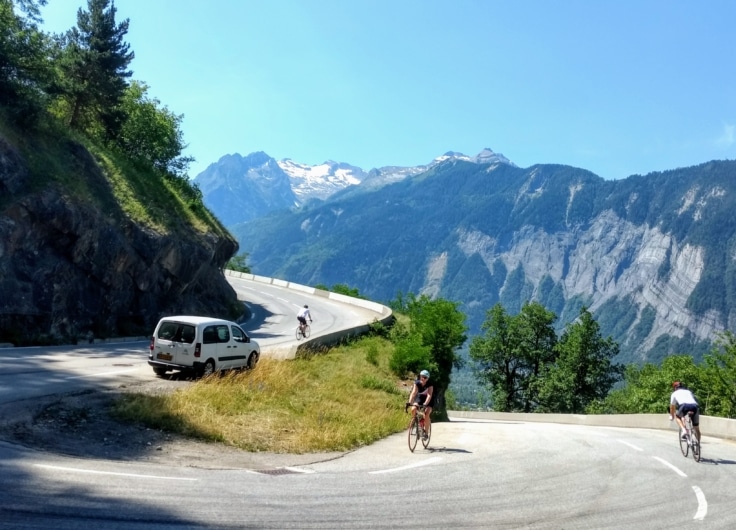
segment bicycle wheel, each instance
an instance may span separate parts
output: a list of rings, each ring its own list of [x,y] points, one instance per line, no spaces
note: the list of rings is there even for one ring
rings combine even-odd
[[[431,425],[430,423],[429,428],[425,428],[426,435],[427,435],[426,439],[422,438],[422,444],[425,449],[428,447],[430,441],[431,435]]]
[[[302,336],[302,332],[300,326],[297,326],[296,331],[296,339],[297,341],[301,340]]]
[[[419,426],[417,418],[413,417],[410,423],[408,431],[408,443],[410,451],[414,452],[418,440],[420,436],[419,431]]]
[[[687,457],[689,452],[689,444],[687,439],[683,439],[678,428],[678,433],[677,433],[681,451],[684,457]]]
[[[692,446],[692,453],[693,457],[696,462],[700,462],[701,458],[701,446],[699,442],[696,437],[693,437]]]
[[[308,324],[304,327],[303,334],[305,338],[309,338],[309,337],[311,333],[311,326]]]

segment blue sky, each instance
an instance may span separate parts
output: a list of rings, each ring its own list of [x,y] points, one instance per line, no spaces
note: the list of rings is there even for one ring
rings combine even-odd
[[[190,168],[192,178],[225,154],[263,151],[276,159],[287,158],[310,165],[333,159],[369,169],[388,165],[411,166],[425,164],[449,150],[474,155],[488,146],[524,168],[537,163],[559,163],[584,168],[610,180],[697,164],[716,159],[736,159],[736,41],[733,37],[736,3],[729,0],[558,0],[117,0],[117,21],[131,20],[126,39],[136,56],[131,66],[133,78],[148,83],[150,95],[184,118],[182,126],[188,154],[198,159]],[[76,23],[76,10],[87,1],[53,0],[42,10],[46,31],[63,32]]]

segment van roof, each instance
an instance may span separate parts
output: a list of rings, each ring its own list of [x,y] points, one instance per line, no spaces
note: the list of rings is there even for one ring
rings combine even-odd
[[[231,321],[226,320],[217,318],[197,316],[185,315],[175,315],[161,318],[161,321],[173,321],[185,323],[195,324],[195,325],[199,324],[214,323],[237,324]]]

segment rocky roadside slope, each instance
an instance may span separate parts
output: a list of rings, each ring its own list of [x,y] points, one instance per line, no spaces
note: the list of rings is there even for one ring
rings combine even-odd
[[[95,337],[140,335],[152,329],[162,314],[190,313],[229,316],[237,306],[237,296],[225,279],[222,270],[229,259],[237,252],[238,244],[227,232],[218,233],[213,229],[203,232],[172,216],[171,225],[166,231],[158,231],[135,221],[121,209],[109,183],[90,153],[81,146],[70,141],[65,145],[68,166],[94,200],[79,198],[50,177],[43,185],[32,175],[27,162],[16,148],[0,135],[0,343],[24,344],[61,342],[70,343]],[[140,202],[155,201],[155,197],[137,198]]]

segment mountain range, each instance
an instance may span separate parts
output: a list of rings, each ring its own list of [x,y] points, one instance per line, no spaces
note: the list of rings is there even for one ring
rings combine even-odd
[[[732,328],[736,318],[736,215],[736,161],[714,161],[696,166],[609,181],[581,168],[543,163],[522,169],[489,149],[474,158],[451,152],[417,168],[381,168],[365,173],[352,166],[328,163],[336,190],[325,197],[303,192],[299,200],[258,205],[262,213],[244,222],[227,223],[255,273],[311,285],[347,284],[373,300],[388,302],[401,293],[427,294],[457,301],[467,315],[471,335],[478,333],[487,311],[498,301],[513,315],[529,300],[537,300],[557,314],[559,329],[576,317],[583,304],[593,312],[605,337],[611,335],[621,347],[619,362],[658,361],[672,353],[690,353],[697,358],[710,348],[719,331]],[[278,168],[287,178],[279,177],[281,189],[297,189],[289,182],[306,183],[308,178],[290,176],[278,163],[259,152],[261,167]],[[223,208],[202,186],[207,205],[222,219]],[[248,178],[264,188],[269,175],[251,169]],[[317,175],[315,169],[291,163],[305,174]]]
[[[195,177],[194,181],[202,192],[205,203],[227,227],[254,219],[272,211],[297,208],[313,201],[323,201],[340,192],[375,190],[386,185],[423,172],[446,160],[464,160],[476,163],[504,163],[514,165],[509,160],[489,149],[485,149],[473,158],[460,153],[450,152],[436,158],[426,165],[408,167],[390,166],[365,170],[349,164],[329,161],[314,166],[298,163],[290,159],[275,160],[262,152],[254,152],[244,157],[236,153],[224,156]]]

